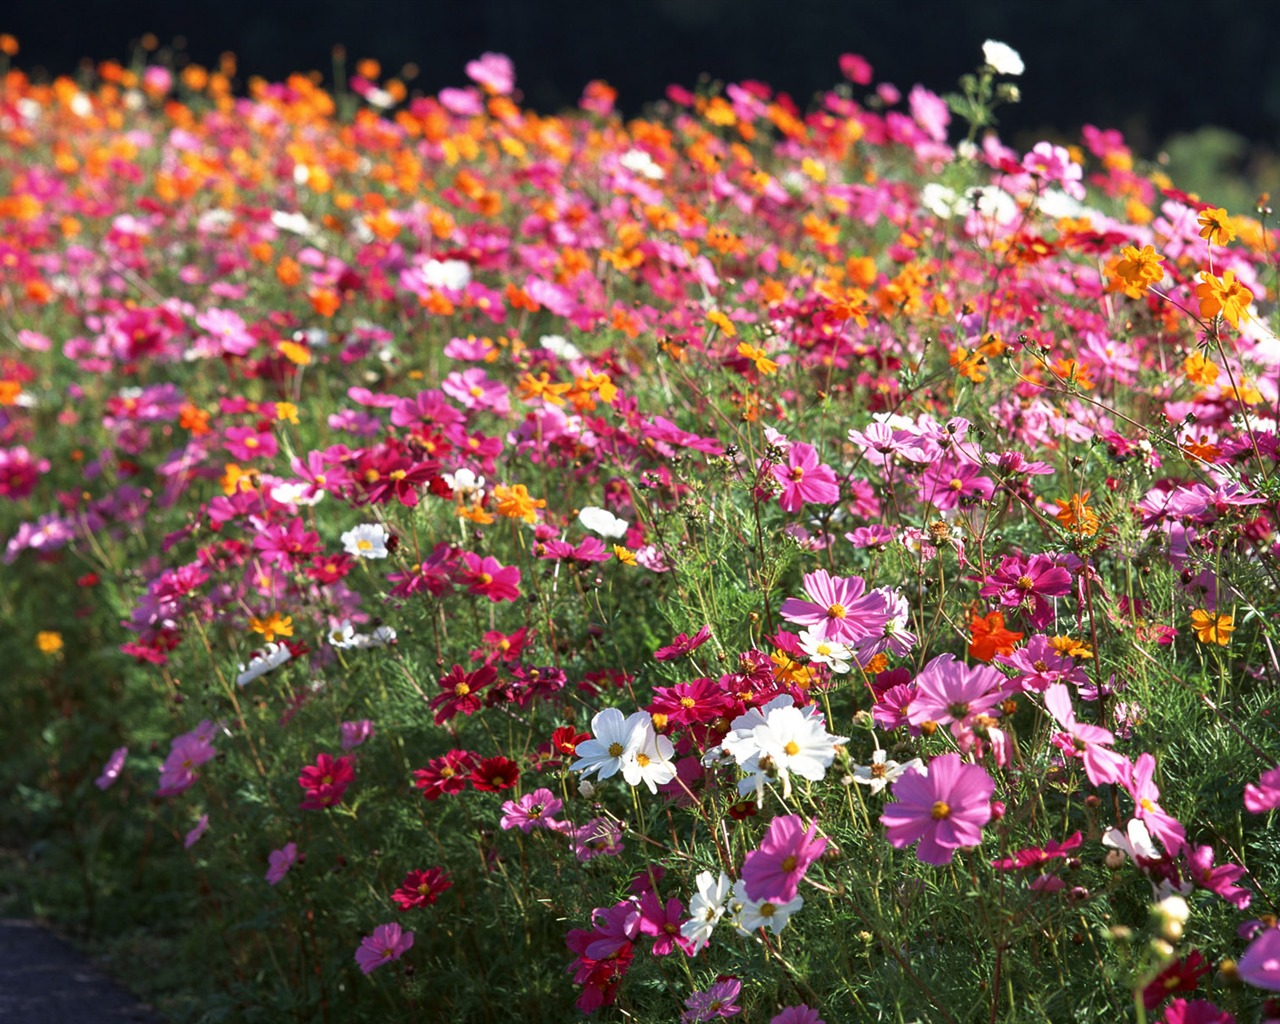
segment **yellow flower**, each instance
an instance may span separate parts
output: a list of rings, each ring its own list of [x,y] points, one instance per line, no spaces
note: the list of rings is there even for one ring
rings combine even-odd
[[[297,407],[294,403],[285,401],[276,402],[275,409],[275,417],[277,421],[286,421],[294,425],[299,425],[299,411]]]
[[[291,616],[282,616],[277,612],[273,612],[265,619],[251,617],[249,621],[250,628],[263,636],[264,641],[269,643],[275,641],[277,637],[290,637],[294,634]]]
[[[1215,643],[1221,646],[1229,645],[1231,631],[1235,628],[1232,615],[1210,613],[1203,609],[1197,609],[1191,613],[1192,627],[1200,643],[1206,644]]]
[[[1230,217],[1227,210],[1220,209],[1206,209],[1199,214],[1198,222],[1201,227],[1200,236],[1208,241],[1212,245],[1225,246],[1236,237],[1236,233],[1230,223]]]
[[[36,645],[40,652],[46,654],[56,654],[64,647],[62,635],[55,631],[39,631],[36,637]]]
[[[736,336],[737,332],[735,326],[728,316],[718,310],[713,310],[707,314],[707,320],[720,329],[726,336],[731,338]]]
[[[615,556],[620,563],[629,566],[637,566],[636,553],[620,545],[614,545],[612,549]]]
[[[778,369],[778,364],[769,358],[763,349],[743,341],[737,347],[737,355],[752,361],[759,372],[766,376],[776,373]]]
[[[1252,292],[1236,279],[1234,271],[1226,270],[1221,279],[1205,271],[1199,275],[1203,283],[1196,286],[1196,295],[1199,300],[1201,316],[1211,318],[1220,315],[1233,327],[1238,329],[1240,316],[1247,313],[1247,309],[1253,298]]]

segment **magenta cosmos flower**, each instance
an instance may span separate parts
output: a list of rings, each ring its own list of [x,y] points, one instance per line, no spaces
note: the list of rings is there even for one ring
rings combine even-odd
[[[995,787],[994,781],[981,766],[964,764],[958,754],[950,753],[935,758],[929,763],[927,775],[912,768],[899,778],[891,790],[896,802],[887,806],[881,815],[881,823],[886,826],[888,840],[895,848],[904,848],[918,841],[917,856],[924,864],[943,865],[950,863],[955,849],[980,845],[982,827],[990,820],[992,813],[990,803]]]
[[[1280,767],[1276,767],[1262,774],[1257,785],[1251,783],[1246,785],[1244,791],[1244,803],[1247,810],[1255,814],[1262,814],[1280,807]]]
[[[835,473],[830,467],[820,462],[815,447],[804,443],[793,443],[789,450],[786,464],[775,464],[771,470],[773,476],[782,486],[780,504],[783,510],[789,512],[799,511],[805,503],[822,504],[833,504],[838,501],[840,492]]]
[[[334,806],[341,801],[346,789],[355,778],[355,772],[350,759],[346,757],[335,758],[325,752],[317,756],[316,764],[305,766],[299,774],[298,785],[306,792],[306,798],[299,804],[300,809],[322,809]]]
[[[363,974],[368,974],[379,967],[398,959],[414,945],[414,933],[403,931],[398,924],[390,923],[376,927],[371,935],[365,937],[355,954],[355,958]]]
[[[808,868],[826,850],[827,838],[816,838],[817,825],[813,823],[806,829],[799,815],[778,816],[771,822],[768,830],[758,849],[747,854],[742,872],[748,898],[754,901],[785,903],[795,898],[799,882],[804,876]]]
[[[297,848],[296,843],[290,842],[280,849],[274,850],[269,854],[269,867],[264,879],[272,886],[279,884],[285,877],[297,859]]]

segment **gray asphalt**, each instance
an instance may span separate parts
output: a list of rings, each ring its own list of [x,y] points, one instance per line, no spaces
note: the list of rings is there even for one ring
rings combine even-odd
[[[72,945],[34,922],[18,920],[0,920],[0,1021],[39,1024],[165,1024],[162,1018],[109,978]]]

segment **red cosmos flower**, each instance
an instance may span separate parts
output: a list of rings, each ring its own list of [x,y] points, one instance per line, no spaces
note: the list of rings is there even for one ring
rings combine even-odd
[[[441,868],[434,867],[423,870],[415,870],[408,872],[400,887],[393,892],[391,897],[401,911],[428,906],[434,903],[442,893],[453,885]]]
[[[1168,996],[1175,992],[1188,992],[1197,990],[1199,979],[1210,972],[1211,968],[1199,951],[1193,951],[1186,957],[1175,961],[1158,974],[1143,990],[1143,1000],[1145,1008],[1149,1011],[1154,1009]]]
[[[354,480],[364,489],[364,497],[367,502],[375,504],[387,503],[393,499],[408,507],[416,506],[419,501],[418,487],[430,484],[439,479],[439,464],[433,461],[416,461],[407,454],[388,446],[373,452],[366,452],[353,473]]]
[[[487,556],[483,558],[471,552],[463,552],[463,558],[467,566],[461,573],[461,581],[467,585],[469,592],[485,596],[494,602],[518,600],[519,595],[520,571],[518,567],[504,567],[496,559]]]
[[[476,765],[476,755],[468,751],[454,749],[443,756],[431,760],[425,769],[414,770],[414,785],[423,791],[423,796],[429,801],[434,801],[444,794],[453,794],[463,790],[469,780],[469,774]]]
[[[341,801],[346,789],[356,776],[350,759],[346,757],[334,758],[325,752],[317,756],[316,765],[303,767],[297,782],[307,794],[299,809],[322,809],[336,805]]]
[[[448,674],[438,681],[442,691],[429,702],[436,724],[442,724],[460,713],[469,716],[482,707],[482,702],[477,694],[496,680],[497,676],[496,670],[489,666],[483,666],[472,672],[467,672],[459,665],[455,664]]]
[[[482,761],[471,773],[470,780],[476,789],[482,791],[500,791],[514,787],[519,781],[520,770],[517,763],[499,755]]]
[[[591,738],[589,733],[579,732],[572,726],[562,726],[554,730],[551,737],[551,748],[562,755],[567,756],[575,756],[577,745]]]
[[[482,646],[471,651],[470,655],[473,660],[483,659],[488,665],[496,661],[511,662],[518,661],[526,644],[533,638],[528,627],[522,627],[510,635],[494,630],[488,631],[482,637]]]

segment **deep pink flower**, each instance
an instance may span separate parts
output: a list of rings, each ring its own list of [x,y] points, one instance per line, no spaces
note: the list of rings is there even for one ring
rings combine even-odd
[[[252,427],[229,427],[224,433],[223,447],[235,458],[246,461],[258,458],[272,459],[278,452],[278,445],[274,436],[269,432],[260,432]]]
[[[213,724],[206,719],[194,730],[176,737],[172,742],[171,750],[162,767],[156,796],[167,797],[178,795],[192,786],[198,777],[194,769],[215,757],[216,751],[212,744]]]
[[[585,947],[585,954],[592,959],[600,960],[608,958],[632,943],[639,933],[641,916],[638,905],[630,899],[619,902],[608,908],[596,908],[591,916],[594,929],[591,942]]]
[[[892,785],[893,802],[881,812],[881,823],[886,826],[888,839],[894,847],[904,848],[918,841],[917,856],[924,864],[943,865],[950,863],[955,849],[980,845],[982,838],[982,827],[992,818],[991,800],[995,787],[994,781],[980,766],[964,764],[958,754],[950,753],[936,757],[929,763],[927,776],[912,767]]]
[[[651,953],[656,956],[668,955],[678,948],[686,952],[692,949],[692,944],[682,937],[680,929],[685,920],[685,911],[682,902],[676,898],[668,899],[665,906],[656,892],[650,889],[641,896],[639,906],[640,914],[639,931],[654,938]],[[647,881],[648,875],[640,876]]]
[[[299,804],[300,809],[322,809],[334,806],[340,802],[346,789],[356,776],[349,757],[335,758],[324,752],[317,756],[316,764],[304,767],[298,778],[298,784],[306,793],[305,799]]]
[[[1280,928],[1272,927],[1252,942],[1238,962],[1237,969],[1242,980],[1251,985],[1271,991],[1280,992]]]
[[[817,825],[814,821],[807,830],[798,814],[774,817],[758,849],[747,853],[742,871],[748,897],[752,900],[785,903],[795,898],[799,882],[805,875],[809,867],[824,851],[828,842],[826,838],[817,838]]]
[[[343,750],[348,752],[364,744],[375,733],[372,721],[368,719],[355,721],[345,721],[340,724],[340,744]]]
[[[401,884],[392,894],[392,899],[398,906],[401,911],[424,907],[434,903],[444,891],[452,887],[452,883],[441,868],[433,867],[423,870],[413,870],[408,872]]]
[[[496,669],[487,664],[469,673],[456,663],[448,674],[441,678],[438,684],[442,691],[430,700],[429,707],[433,711],[436,724],[442,724],[460,713],[468,717],[483,706],[479,693],[497,679]]]
[[[1189,1001],[1179,998],[1168,1003],[1159,1024],[1236,1024],[1236,1017],[1206,1000],[1197,1000]]]
[[[1065,858],[1073,850],[1082,844],[1082,833],[1078,831],[1061,843],[1050,841],[1043,847],[1032,847],[1020,849],[1011,857],[1000,859],[992,862],[992,866],[999,870],[1013,870],[1040,867],[1057,858]]]
[[[1280,807],[1280,765],[1262,774],[1257,785],[1247,783],[1244,790],[1244,804],[1247,810],[1255,814],[1266,813]]]
[[[924,666],[914,681],[917,694],[910,707],[909,716],[910,723],[917,726],[931,720],[939,725],[950,724],[953,735],[958,736],[971,730],[974,717],[981,715],[997,716],[995,709],[1004,697],[1003,689],[1006,679],[999,671],[988,666],[967,666],[948,653],[937,656]]]
[[[712,636],[710,624],[705,624],[691,637],[683,633],[677,635],[670,645],[659,648],[654,654],[655,660],[662,661],[674,660],[687,655],[691,653],[708,640]]]
[[[1198,950],[1193,950],[1188,956],[1173,961],[1150,981],[1144,989],[1142,995],[1145,1008],[1149,1011],[1154,1009],[1173,992],[1182,991],[1194,991],[1198,986],[1199,980],[1211,970],[1204,957]]]
[[[202,814],[196,825],[185,834],[183,845],[185,850],[189,850],[203,835],[208,828],[209,820],[208,814]]]
[[[485,596],[494,602],[515,601],[520,597],[519,585],[521,573],[518,567],[504,567],[496,559],[487,556],[483,558],[471,552],[464,552],[462,556],[467,568],[460,573],[460,581],[468,586],[468,592]]]
[[[706,992],[695,992],[685,1000],[686,1011],[681,1016],[681,1024],[699,1024],[718,1018],[726,1018],[738,1014],[742,1008],[734,1003],[741,990],[741,982],[735,978],[728,978],[715,982]]]
[[[828,465],[821,464],[815,448],[809,444],[797,442],[791,445],[787,455],[787,463],[772,465],[771,474],[783,486],[779,501],[783,511],[798,512],[806,503],[819,504],[834,504],[839,500],[840,492],[835,473]]]
[[[1186,866],[1186,876],[1199,887],[1215,893],[1240,910],[1246,909],[1251,903],[1251,893],[1234,883],[1248,874],[1243,867],[1231,864],[1214,866],[1215,853],[1211,845],[1195,846],[1188,844],[1183,850]]]
[[[355,954],[355,958],[362,972],[367,975],[379,967],[398,959],[414,945],[414,932],[404,932],[397,923],[390,923],[376,927],[371,935],[365,937]]]

